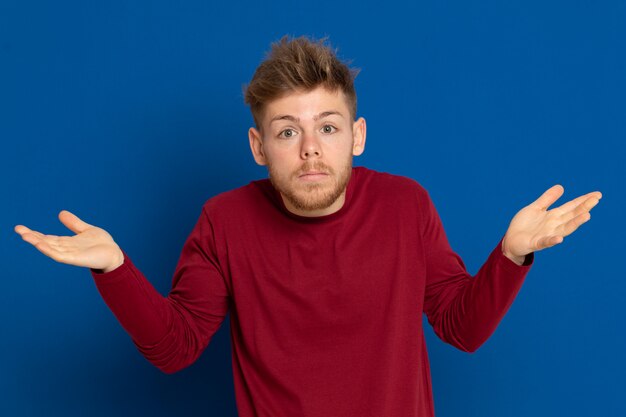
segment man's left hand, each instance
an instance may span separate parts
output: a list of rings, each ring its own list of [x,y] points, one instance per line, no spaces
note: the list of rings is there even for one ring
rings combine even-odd
[[[549,189],[535,201],[518,212],[512,220],[502,242],[502,250],[505,255],[518,265],[522,265],[527,254],[557,245],[584,223],[590,220],[590,210],[596,205],[602,197],[601,193],[597,191],[583,195],[556,208],[548,210],[551,205],[563,195],[565,189],[560,185],[555,185]]]

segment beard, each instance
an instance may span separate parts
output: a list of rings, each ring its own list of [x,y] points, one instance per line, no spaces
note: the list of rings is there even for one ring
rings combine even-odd
[[[289,175],[281,175],[274,168],[272,164],[268,163],[269,178],[273,186],[297,209],[301,211],[309,211],[322,210],[331,206],[342,194],[345,191],[351,175],[352,169],[352,154],[347,162],[336,172],[329,166],[319,161],[307,162],[298,170]],[[321,182],[313,183],[303,183],[297,178],[304,173],[313,170],[318,171],[328,174],[328,178]]]

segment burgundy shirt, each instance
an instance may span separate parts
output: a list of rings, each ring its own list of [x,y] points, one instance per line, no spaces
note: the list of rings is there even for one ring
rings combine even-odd
[[[422,312],[442,340],[462,350],[473,352],[491,335],[513,301],[534,259],[530,253],[522,267],[503,256],[500,242],[474,278],[468,274],[460,257],[450,248],[439,217],[426,191],[412,179],[354,167],[342,209],[330,215],[310,219],[290,213],[267,178],[213,197],[204,204],[199,219],[185,243],[174,274],[172,288],[167,297],[160,295],[126,255],[123,264],[111,272],[91,271],[101,295],[146,358],[165,373],[173,373],[193,363],[208,344],[229,311],[231,315],[232,362],[237,406],[240,417],[368,417],[432,417],[434,412],[430,373],[422,325]]]

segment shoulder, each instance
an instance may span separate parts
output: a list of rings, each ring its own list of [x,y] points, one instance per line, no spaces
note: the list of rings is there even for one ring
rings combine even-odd
[[[431,198],[427,190],[416,180],[407,176],[375,171],[367,168],[359,167],[355,173],[357,185],[354,198],[357,206],[366,208],[369,217],[385,222],[395,222],[401,224],[401,230],[423,230],[431,221],[435,212]]]
[[[203,204],[202,211],[212,222],[221,223],[226,223],[241,222],[248,218],[254,217],[269,210],[273,205],[274,196],[272,194],[272,188],[268,179],[263,179],[250,182],[249,184],[218,194],[210,198]]]
[[[224,209],[232,207],[236,207],[247,204],[251,199],[258,198],[256,187],[253,186],[254,182],[247,184],[247,185],[223,192],[213,196],[204,203],[204,207],[210,210]]]
[[[203,211],[212,216],[222,213],[231,213],[234,211],[246,210],[254,206],[258,201],[261,194],[258,186],[254,184],[262,181],[254,181],[246,185],[217,194],[209,198],[203,205]]]
[[[405,176],[383,172],[376,171],[365,167],[356,167],[354,170],[355,178],[361,187],[371,194],[378,196],[384,196],[393,200],[414,201],[421,203],[427,202],[430,198],[426,189],[415,179]]]

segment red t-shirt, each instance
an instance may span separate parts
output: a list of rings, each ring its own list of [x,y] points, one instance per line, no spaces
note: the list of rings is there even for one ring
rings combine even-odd
[[[185,243],[174,274],[172,289],[166,298],[160,295],[126,255],[123,265],[105,274],[91,271],[101,295],[146,358],[165,373],[173,373],[195,362],[227,315],[230,311],[233,369],[237,407],[240,417],[400,417],[432,417],[434,413],[429,366],[422,325],[422,311],[440,339],[464,351],[474,351],[491,335],[513,301],[534,259],[530,253],[522,267],[503,256],[500,242],[475,277],[469,276],[460,257],[450,248],[439,217],[426,191],[412,179],[354,167],[342,209],[333,214],[312,219],[291,214],[267,178],[214,197],[205,202],[199,219]]]

